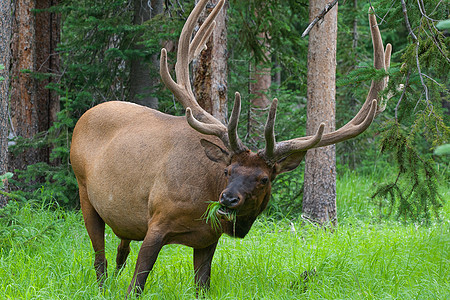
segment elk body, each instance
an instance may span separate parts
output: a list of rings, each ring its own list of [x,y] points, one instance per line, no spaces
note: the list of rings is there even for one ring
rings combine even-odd
[[[222,124],[199,106],[194,98],[189,82],[189,63],[202,49],[214,26],[214,18],[223,5],[223,0],[219,3],[190,42],[190,38],[199,15],[208,0],[201,0],[191,13],[182,31],[180,38],[175,70],[177,83],[169,75],[165,48],[161,52],[161,79],[186,109],[186,118],[170,116],[149,108],[125,102],[112,101],[101,104],[87,111],[79,120],[74,130],[70,156],[72,166],[78,181],[81,207],[85,224],[95,252],[94,264],[98,280],[101,285],[107,273],[104,232],[106,222],[121,240],[117,250],[116,269],[122,269],[130,250],[129,244],[133,240],[143,240],[138,256],[134,274],[127,292],[141,291],[162,247],[167,244],[181,244],[194,248],[194,266],[196,283],[203,288],[209,287],[212,258],[219,238],[223,233],[242,238],[247,234],[258,215],[265,209],[271,194],[271,183],[278,174],[292,170],[297,167],[309,149],[333,144],[353,137],[363,132],[371,123],[376,113],[382,110],[377,104],[378,93],[386,87],[387,79],[372,83],[367,99],[358,114],[348,123],[337,131],[325,133],[323,123],[314,136],[302,137],[276,143],[274,129],[277,101],[272,102],[265,130],[266,147],[256,152],[250,151],[240,140],[236,132],[240,110],[240,97],[237,92],[228,127]],[[384,49],[374,15],[369,15],[374,47],[374,66],[379,69],[389,67],[391,47]],[[235,224],[221,217],[221,230],[213,229],[202,217],[210,201],[218,201],[222,204],[217,214],[225,215],[232,209],[237,215]]]

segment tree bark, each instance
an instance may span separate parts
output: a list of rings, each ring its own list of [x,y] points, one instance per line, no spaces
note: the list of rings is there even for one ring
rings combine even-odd
[[[264,141],[264,134],[265,118],[267,114],[267,108],[270,106],[271,102],[267,94],[270,89],[272,81],[271,76],[271,67],[266,62],[262,61],[257,63],[250,63],[250,76],[249,91],[251,95],[250,103],[251,102],[248,131],[248,133],[252,140],[253,144],[257,145]],[[263,43],[262,47],[269,48],[265,41],[265,33],[260,33],[259,36]],[[266,57],[270,58],[270,51],[265,51]]]
[[[227,1],[216,18],[216,26],[207,43],[207,49],[202,51],[198,57],[193,60],[193,91],[199,105],[226,125],[227,119],[227,78],[228,74],[227,61],[228,57],[227,44],[227,13],[228,1]],[[218,2],[218,0],[210,0],[198,21],[200,26]]]
[[[151,69],[159,70],[159,56],[155,54],[151,56],[151,63],[144,62],[143,58],[138,58],[131,60],[130,73],[130,93],[131,101],[135,103],[156,109],[158,106],[158,99],[153,95],[155,88],[159,83],[159,76],[153,75],[151,73]],[[164,0],[158,0],[146,1],[142,0],[134,0],[134,18],[133,23],[139,25],[164,12]],[[142,45],[137,44],[134,46],[138,49],[143,49]],[[140,38],[137,42],[141,42]]]
[[[307,88],[307,122],[306,135],[313,135],[322,121],[326,123],[325,133],[335,130],[335,87],[337,24],[337,3],[325,16],[323,22],[318,22],[309,34]],[[305,161],[303,212],[304,217],[319,225],[336,224],[336,182],[335,145],[308,150]],[[311,22],[317,16],[327,4],[327,0],[310,0],[309,13]]]
[[[42,80],[36,80],[36,87],[37,111],[39,121],[38,130],[40,132],[48,130],[57,119],[56,113],[60,111],[60,101],[59,97],[55,91],[48,89],[47,85],[56,82],[55,75],[59,73],[60,59],[59,55],[56,51],[60,38],[60,15],[46,11],[41,11],[35,14],[35,37],[36,59],[35,67],[36,72],[41,73],[49,74],[49,78]],[[36,2],[36,9],[41,10],[47,9],[58,4],[58,0],[40,0]],[[47,155],[51,154],[48,151]]]
[[[271,67],[264,62],[260,62],[255,64],[251,71],[250,86],[250,93],[255,96],[251,99],[252,105],[260,109],[265,109],[270,106],[271,102],[267,94],[271,86],[272,81],[271,78]],[[266,56],[270,58],[270,52],[266,51]]]
[[[5,174],[7,170],[8,162],[8,111],[9,89],[9,85],[10,79],[9,75],[10,55],[11,25],[11,0],[2,0],[0,3],[0,53],[3,53],[0,57],[0,64],[3,65],[4,69],[0,71],[0,76],[4,78],[0,82],[0,175]],[[0,208],[6,205],[7,199],[4,195],[0,195]],[[3,185],[7,188],[7,181],[5,181]]]
[[[35,9],[45,9],[57,4],[56,0],[37,1],[27,0],[19,0],[14,2],[14,11],[12,25],[13,33],[11,51],[12,56],[11,75],[11,96],[10,103],[11,123],[10,132],[15,137],[33,138],[40,132],[46,132],[56,119],[56,114],[59,109],[59,96],[45,87],[54,80],[54,74],[59,71],[59,58],[56,52],[56,46],[59,41],[59,15],[45,11],[36,12]],[[12,171],[16,169],[25,169],[28,165],[40,162],[49,162],[49,148],[25,149],[22,153],[9,156],[9,169]],[[31,73],[35,72],[46,73],[45,79],[39,79]]]

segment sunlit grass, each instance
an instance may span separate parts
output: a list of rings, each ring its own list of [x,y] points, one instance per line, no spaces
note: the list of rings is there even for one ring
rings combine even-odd
[[[221,238],[213,262],[211,290],[204,296],[208,299],[450,299],[450,211],[448,203],[444,209],[442,220],[430,226],[405,225],[399,222],[373,222],[376,218],[366,218],[367,214],[375,214],[368,205],[371,180],[350,175],[338,183],[338,205],[340,225],[332,232],[318,229],[313,226],[302,226],[296,221],[292,226],[288,220],[274,221],[263,216],[255,224],[246,239]],[[38,208],[26,204],[0,221],[0,299],[123,299],[133,273],[140,243],[133,241],[131,253],[126,266],[120,274],[114,275],[116,248],[120,240],[108,229],[106,246],[109,276],[102,291],[97,286],[93,264],[94,254],[79,212],[65,211],[44,206]],[[148,280],[142,299],[195,299],[195,289],[192,262],[192,249],[178,245],[168,245],[163,248]],[[312,275],[305,281],[305,270]]]

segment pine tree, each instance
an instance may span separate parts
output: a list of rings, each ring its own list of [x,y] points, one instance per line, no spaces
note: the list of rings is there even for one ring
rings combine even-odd
[[[308,61],[308,103],[307,107],[308,115],[306,135],[314,135],[321,122],[326,121],[326,132],[331,132],[335,130],[335,90],[337,27],[337,5],[326,14],[322,23],[315,26],[309,34]],[[336,197],[336,174],[335,145],[308,150],[305,159],[303,206],[302,211],[305,218],[321,225],[337,224]],[[310,22],[322,11],[329,2],[322,0],[310,0]]]
[[[2,176],[6,173],[8,164],[8,112],[9,90],[9,83],[10,79],[9,76],[10,48],[9,47],[11,35],[11,4],[10,0],[0,1],[0,18],[1,22],[0,41],[0,53],[2,53],[0,60],[0,176]],[[0,177],[0,190],[6,188],[7,188],[7,178],[6,177]],[[7,200],[4,195],[0,194],[0,208],[5,205]]]

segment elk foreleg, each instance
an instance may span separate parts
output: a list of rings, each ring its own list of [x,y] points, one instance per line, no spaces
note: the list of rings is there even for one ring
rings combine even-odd
[[[151,227],[149,225],[149,230],[146,235],[141,246],[138,256],[135,271],[131,282],[128,288],[128,293],[131,293],[133,291],[138,295],[143,291],[148,276],[150,271],[151,271],[159,253],[163,245],[163,234],[156,230],[151,230]]]
[[[117,250],[116,263],[116,272],[120,272],[120,271],[124,266],[126,262],[126,260],[130,252],[130,244],[131,240],[128,240],[122,239],[119,245]]]
[[[88,196],[86,189],[83,185],[79,184],[80,202],[86,229],[91,240],[92,245],[95,252],[94,267],[96,271],[97,280],[100,287],[102,286],[104,281],[107,277],[107,261],[105,255],[105,223],[95,210],[89,201]]]
[[[197,285],[197,294],[202,290],[207,290],[210,286],[211,266],[213,257],[217,244],[217,242],[207,247],[199,249],[194,249],[194,260],[195,282]]]

